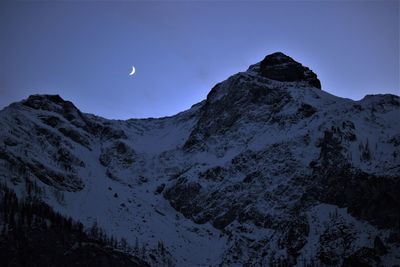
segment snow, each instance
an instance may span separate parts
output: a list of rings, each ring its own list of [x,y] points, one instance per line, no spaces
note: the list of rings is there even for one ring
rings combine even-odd
[[[268,121],[256,120],[268,110],[267,106],[243,107],[242,117],[229,132],[212,137],[204,142],[208,149],[186,153],[182,149],[199,120],[205,101],[175,116],[155,119],[108,120],[92,115],[84,114],[88,120],[124,132],[127,138],[103,140],[98,136],[91,135],[82,128],[83,120],[72,124],[57,111],[33,110],[19,103],[13,104],[0,112],[0,150],[26,163],[40,162],[46,168],[55,172],[76,177],[84,186],[82,190],[63,191],[61,200],[54,186],[45,184],[30,173],[28,179],[34,179],[45,191],[44,200],[58,211],[80,221],[88,228],[95,222],[109,234],[119,238],[124,237],[133,246],[137,240],[151,248],[156,248],[158,241],[162,241],[175,260],[177,266],[215,266],[230,259],[229,251],[241,248],[250,260],[254,252],[248,246],[267,241],[269,251],[262,261],[267,265],[269,256],[286,257],[288,251],[278,246],[279,234],[276,230],[256,226],[250,223],[241,224],[236,220],[227,227],[231,235],[216,229],[209,223],[197,224],[174,209],[163,195],[154,192],[160,184],[172,185],[174,175],[183,175],[191,182],[200,182],[204,190],[222,190],[243,180],[247,173],[236,170],[231,160],[246,153],[263,155],[263,160],[248,167],[249,172],[261,171],[265,177],[247,192],[237,192],[237,196],[259,192],[257,202],[251,207],[278,218],[286,216],[286,209],[303,193],[301,188],[291,186],[291,179],[310,173],[309,163],[319,157],[320,150],[316,145],[323,136],[325,131],[349,121],[353,123],[357,139],[353,141],[344,141],[346,157],[351,159],[352,165],[368,173],[389,176],[400,172],[400,146],[395,146],[388,141],[400,134],[399,120],[400,110],[387,103],[393,101],[387,96],[369,96],[359,101],[336,97],[326,92],[294,83],[283,83],[256,76],[257,72],[249,70],[238,74],[220,84],[207,101],[212,105],[229,95],[233,81],[240,80],[242,90],[249,84],[267,88],[279,88],[290,94],[291,100],[282,109],[273,114],[282,117],[281,124]],[[324,203],[320,203],[309,208],[305,214],[310,228],[306,244],[300,251],[300,259],[306,260],[317,257],[321,234],[330,227],[343,225],[353,230],[354,240],[350,249],[341,253],[345,256],[363,246],[372,247],[375,236],[386,236],[387,233],[351,216],[346,209]],[[84,167],[75,162],[68,171],[54,158],[58,150],[47,136],[36,136],[33,130],[36,126],[58,137],[61,147],[68,151],[72,158],[84,162]],[[133,162],[121,168],[124,155],[115,154],[109,166],[103,166],[98,159],[105,149],[113,149],[114,142],[122,142],[135,153]],[[88,146],[82,145],[61,134],[56,128],[44,123],[41,118],[56,115],[63,126],[69,126],[88,140]],[[7,182],[22,198],[25,186],[21,182],[11,183],[10,175],[15,181],[20,173],[0,158],[0,179]],[[224,167],[230,175],[221,183],[199,181],[198,174],[216,166]],[[316,113],[306,118],[299,118],[297,112],[303,102],[316,108]],[[385,263],[399,263],[400,248],[392,247],[392,252],[383,257]],[[365,146],[367,141],[374,161],[364,161],[361,156],[360,145]],[[113,179],[107,176],[107,170],[112,170],[117,178]],[[361,110],[355,110],[355,105],[361,106]],[[236,230],[241,227],[247,231]],[[378,110],[372,113],[372,107]],[[297,267],[303,263],[298,261]],[[399,156],[394,158],[396,152]]]
[[[334,205],[326,204],[319,204],[309,209],[307,216],[310,229],[306,244],[300,252],[300,259],[296,266],[303,266],[304,262],[309,263],[309,260],[317,258],[317,254],[321,245],[320,240],[321,235],[330,227],[334,227],[336,225],[346,225],[351,226],[351,229],[357,231],[354,233],[355,239],[352,243],[352,248],[348,251],[342,251],[338,248],[338,252],[342,259],[347,256],[349,256],[349,251],[354,251],[362,247],[373,247],[373,243],[375,236],[379,235],[379,231],[368,223],[360,221],[351,216],[347,211],[347,208],[340,208]]]

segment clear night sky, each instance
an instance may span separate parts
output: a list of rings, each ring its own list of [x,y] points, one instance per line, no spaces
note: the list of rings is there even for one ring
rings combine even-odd
[[[0,109],[12,102],[21,100],[31,94],[44,93],[59,94],[64,98],[72,101],[83,111],[111,118],[156,117],[175,114],[204,99],[213,85],[263,59],[266,54],[281,51],[315,71],[322,83],[322,89],[336,95],[353,99],[360,99],[366,94],[391,93],[399,95],[399,22],[399,1],[307,1],[303,2],[285,1],[194,2],[172,1],[157,2],[121,1],[20,1],[0,0]],[[138,72],[132,77],[128,76],[133,64]]]

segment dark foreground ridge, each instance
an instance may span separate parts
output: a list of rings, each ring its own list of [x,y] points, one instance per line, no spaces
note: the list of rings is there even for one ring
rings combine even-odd
[[[35,197],[41,192],[37,185],[29,183],[29,197],[19,201],[16,194],[5,185],[0,184],[0,226],[2,230],[0,234],[0,266],[27,267],[31,266],[44,267],[56,266],[65,267],[69,266],[82,267],[106,267],[110,266],[129,267],[142,267],[150,265],[136,257],[123,252],[126,247],[121,248],[121,242],[104,234],[102,230],[96,226],[91,228],[90,233],[86,233],[82,224],[55,212],[51,207]],[[126,246],[126,240],[122,244]]]

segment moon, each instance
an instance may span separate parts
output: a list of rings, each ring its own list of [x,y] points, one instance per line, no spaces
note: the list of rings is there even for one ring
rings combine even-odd
[[[135,72],[136,70],[134,66],[132,66],[132,70],[130,74],[129,72],[129,76],[132,76]]]

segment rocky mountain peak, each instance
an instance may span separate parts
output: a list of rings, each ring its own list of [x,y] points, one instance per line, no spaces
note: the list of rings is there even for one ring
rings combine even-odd
[[[58,95],[48,95],[42,94],[44,95],[33,95],[29,96],[26,100],[22,101],[22,104],[26,106],[34,109],[38,109],[52,111],[56,111],[62,109],[72,109],[77,110],[77,109],[73,104],[72,102],[64,100],[63,98]]]
[[[279,81],[284,82],[307,82],[311,86],[316,88],[321,89],[321,84],[315,73],[307,67],[296,61],[292,58],[286,55],[281,52],[278,52],[268,55],[260,62],[254,65],[250,66],[249,70],[257,72],[262,76],[270,79]]]
[[[78,120],[84,120],[84,116],[76,106],[71,102],[64,99],[58,95],[31,95],[25,100],[21,102],[24,106],[37,110],[43,110],[57,113],[61,115],[69,121]]]

